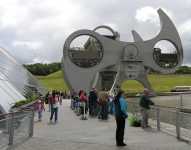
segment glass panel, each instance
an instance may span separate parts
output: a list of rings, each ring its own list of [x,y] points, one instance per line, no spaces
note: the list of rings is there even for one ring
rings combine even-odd
[[[3,49],[0,48],[0,71],[6,78],[9,82],[13,84],[13,85],[18,91],[24,95],[26,88],[25,90],[26,85],[30,85],[34,87],[37,91],[43,95],[45,94],[46,90],[38,83],[37,79],[33,76],[20,64],[9,54]],[[31,93],[31,89],[27,89],[30,90],[29,93]],[[1,75],[0,78],[1,80]]]
[[[16,101],[20,100],[25,99],[13,86],[14,85],[12,85],[7,81],[0,80],[0,94],[1,96],[0,103],[4,110],[2,110],[8,112],[11,107],[12,106],[13,106]]]

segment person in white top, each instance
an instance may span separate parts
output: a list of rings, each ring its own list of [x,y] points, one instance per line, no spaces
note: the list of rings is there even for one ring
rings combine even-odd
[[[59,99],[59,95],[54,91],[53,90],[52,97],[52,109],[51,114],[50,121],[51,123],[54,115],[55,124],[56,122],[57,124],[58,117],[58,113]]]

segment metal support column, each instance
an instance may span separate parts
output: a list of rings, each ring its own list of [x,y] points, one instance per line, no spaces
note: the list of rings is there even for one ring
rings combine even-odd
[[[8,129],[9,137],[9,141],[8,145],[13,145],[14,131],[14,113],[11,113],[8,120]]]
[[[177,139],[180,139],[180,109],[178,107],[176,110],[176,129]]]
[[[34,110],[32,110],[31,115],[29,127],[29,137],[32,137],[34,132]]]
[[[160,108],[158,107],[156,108],[156,112],[157,126],[157,130],[160,131]]]

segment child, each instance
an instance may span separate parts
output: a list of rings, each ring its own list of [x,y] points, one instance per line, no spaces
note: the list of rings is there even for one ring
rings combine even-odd
[[[38,113],[38,121],[42,121],[42,111],[44,110],[45,112],[44,101],[40,98],[39,98],[36,103],[35,106],[35,111],[39,112]]]

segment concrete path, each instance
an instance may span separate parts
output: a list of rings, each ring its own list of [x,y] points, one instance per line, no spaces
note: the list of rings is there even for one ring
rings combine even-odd
[[[128,127],[127,122],[126,125],[125,140],[127,144],[127,147],[120,148],[115,146],[115,121],[112,116],[108,121],[100,121],[96,118],[90,118],[84,121],[80,120],[73,112],[69,107],[70,101],[68,100],[64,100],[62,105],[59,110],[59,122],[56,124],[48,124],[50,114],[46,111],[43,115],[43,122],[36,122],[35,124],[34,137],[24,143],[15,149],[18,150],[99,150],[114,150],[118,149],[135,150],[191,150],[191,145],[187,144],[183,142],[177,141],[175,137],[165,134],[166,133],[157,132],[151,129],[146,131],[140,128]]]

